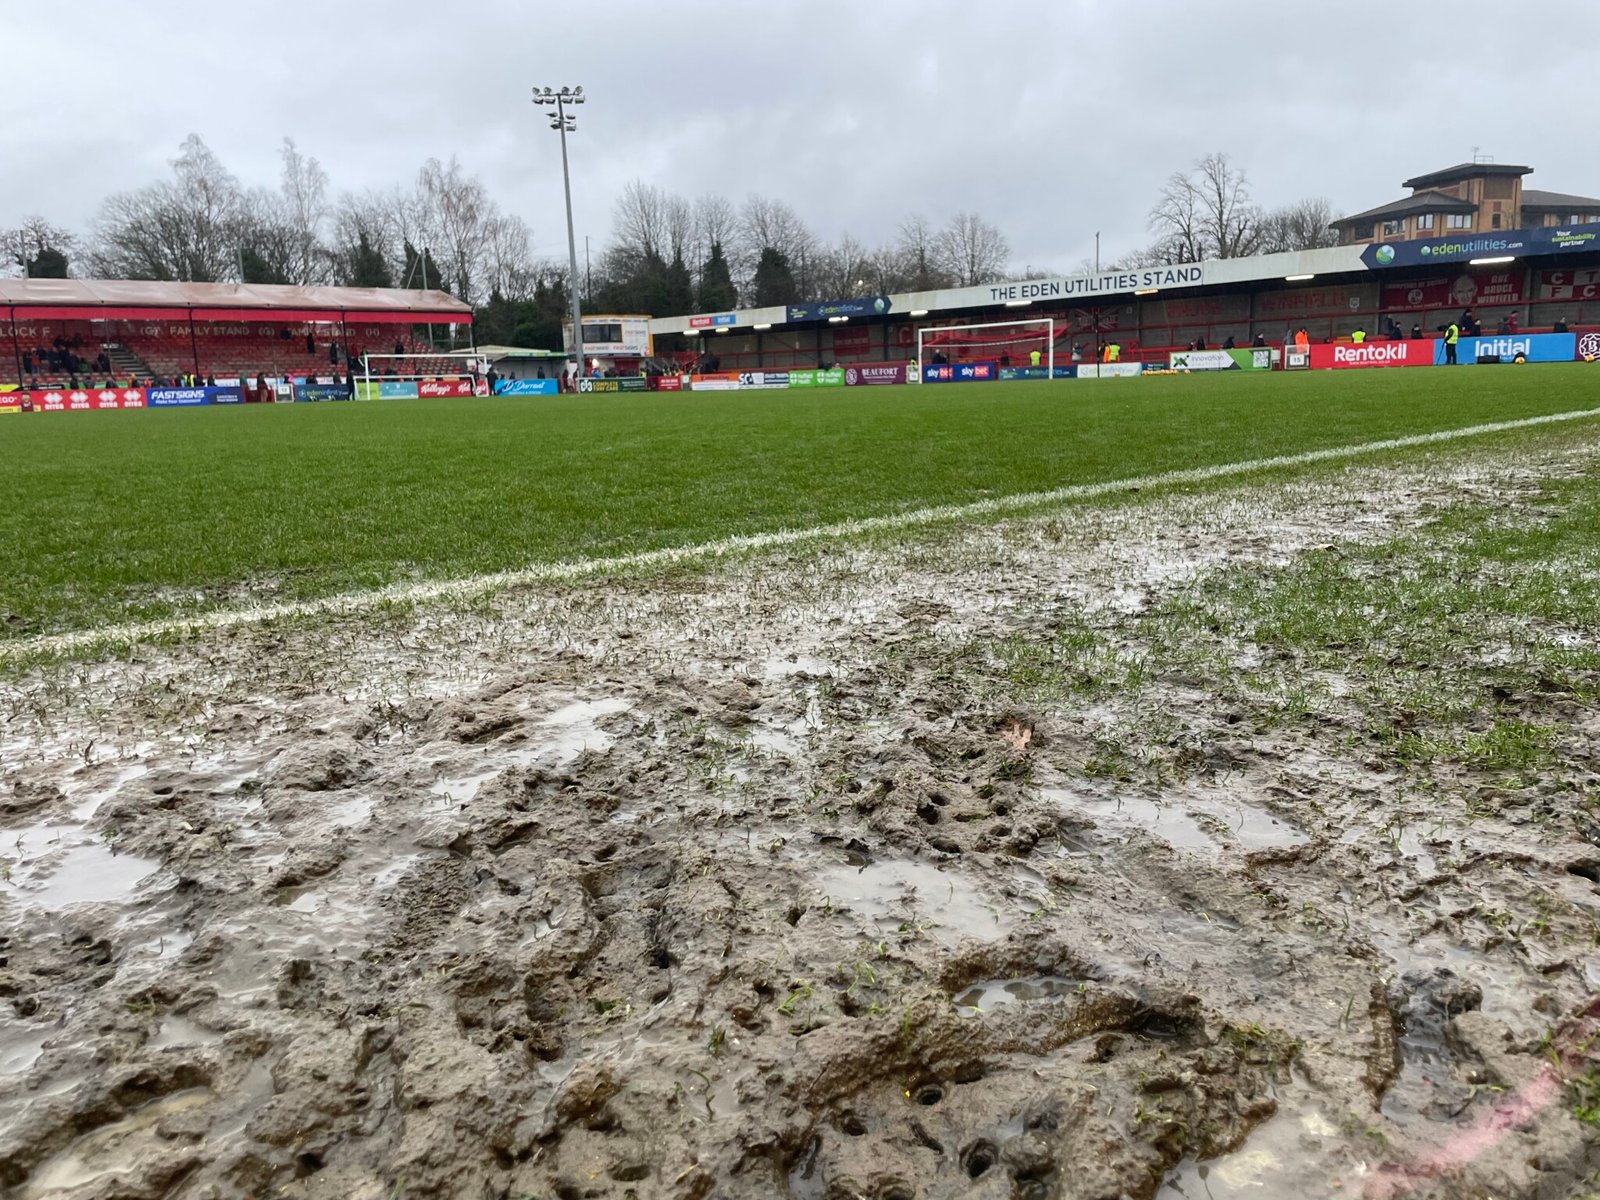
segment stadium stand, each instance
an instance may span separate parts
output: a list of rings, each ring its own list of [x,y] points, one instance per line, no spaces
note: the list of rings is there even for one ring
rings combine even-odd
[[[417,336],[415,327],[428,324],[471,325],[471,308],[442,293],[388,289],[356,289],[64,280],[0,280],[0,384],[42,388],[85,387],[195,375],[223,379],[360,373],[362,353],[426,355],[434,349]],[[436,357],[405,364],[411,373],[461,374],[460,360]]]

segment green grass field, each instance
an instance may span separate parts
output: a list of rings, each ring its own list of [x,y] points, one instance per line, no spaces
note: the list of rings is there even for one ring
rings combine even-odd
[[[0,565],[0,641],[228,606],[252,597],[305,598],[410,579],[461,576],[557,560],[599,556],[1280,454],[1588,407],[1600,403],[1600,372],[1577,364],[1518,370],[1422,370],[1245,375],[794,392],[512,398],[6,417],[0,424]]]

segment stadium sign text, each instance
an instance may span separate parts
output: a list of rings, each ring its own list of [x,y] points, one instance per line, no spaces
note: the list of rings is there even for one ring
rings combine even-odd
[[[1039,299],[1051,299],[1135,292],[1166,287],[1203,285],[1205,273],[1203,263],[1153,268],[1134,271],[1044,280],[1034,280],[991,286],[987,289],[990,300],[997,303]]]

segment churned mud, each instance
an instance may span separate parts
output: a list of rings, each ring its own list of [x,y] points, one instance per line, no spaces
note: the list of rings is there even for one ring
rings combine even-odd
[[[6,1197],[469,1197],[1120,1198],[1584,1196],[1600,1167],[1600,824],[1600,715],[1586,658],[1555,683],[1504,686],[1493,702],[1541,733],[1538,756],[1417,760],[1370,731],[1377,708],[1355,646],[1347,669],[1293,668],[1317,686],[1287,717],[1239,676],[1287,653],[1198,599],[1217,570],[1269,574],[1303,557],[1427,530],[1442,512],[1483,504],[1538,521],[1541,488],[1594,470],[1581,435],[1189,496],[1147,497],[871,545],[791,551],[711,570],[503,595],[465,610],[422,609],[215,634],[104,663],[50,667],[0,685],[0,1183]],[[1451,650],[1429,669],[1471,687],[1482,655]],[[1150,632],[1176,604],[1195,615],[1181,646]],[[1593,620],[1549,632],[1593,656]]]

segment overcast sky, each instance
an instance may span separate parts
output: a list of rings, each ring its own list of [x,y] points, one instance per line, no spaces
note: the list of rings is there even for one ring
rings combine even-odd
[[[1173,0],[853,0],[637,1],[463,0],[455,5],[403,0],[283,0],[247,5],[185,0],[76,0],[66,9],[29,0],[0,0],[0,46],[7,50],[0,124],[0,229],[34,214],[84,230],[105,194],[160,177],[186,135],[196,131],[246,184],[274,183],[283,135],[322,161],[338,190],[409,181],[426,157],[457,154],[504,206],[529,221],[539,255],[565,254],[558,139],[526,97],[531,84],[583,84],[590,97],[572,145],[577,234],[604,241],[618,188],[634,176],[687,195],[765,193],[788,200],[825,240],[847,231],[871,245],[890,238],[903,215],[918,210],[937,223],[966,208],[993,220],[1009,237],[1015,264],[1068,272],[1090,255],[1099,229],[1107,261],[1147,240],[1144,217],[1164,177],[1207,151],[1224,150],[1248,170],[1256,199],[1270,205],[1320,193],[1345,213],[1399,198],[1403,178],[1484,154],[1536,168],[1527,186],[1600,196],[1600,165],[1590,128],[1600,94],[1593,38],[1562,33],[1585,6],[1456,0],[1440,5]]]

